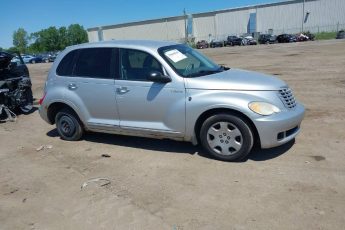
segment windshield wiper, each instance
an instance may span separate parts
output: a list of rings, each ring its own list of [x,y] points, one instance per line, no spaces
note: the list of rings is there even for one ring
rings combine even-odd
[[[212,70],[201,70],[197,72],[186,75],[186,77],[195,77],[202,76],[206,75],[211,74],[222,72],[224,71],[223,68],[218,68],[220,69]]]
[[[231,68],[224,65],[220,65],[219,69],[224,70],[222,71],[226,71],[230,69]]]

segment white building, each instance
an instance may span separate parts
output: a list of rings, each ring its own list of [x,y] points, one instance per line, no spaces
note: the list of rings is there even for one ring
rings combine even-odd
[[[267,4],[249,6],[202,13],[193,14],[189,17],[181,16],[165,18],[107,26],[102,26],[88,29],[88,36],[90,42],[102,40],[121,39],[147,39],[176,41],[180,42],[185,40],[186,32],[189,37],[194,37],[196,41],[201,40],[210,40],[211,38],[224,39],[229,35],[238,35],[255,32],[276,34],[285,33],[297,33],[301,31],[319,32],[326,31],[337,31],[341,29],[345,29],[345,0],[293,0]],[[192,28],[185,29],[187,25]]]

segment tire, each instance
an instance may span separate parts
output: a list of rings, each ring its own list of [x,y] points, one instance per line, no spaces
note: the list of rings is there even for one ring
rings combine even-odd
[[[71,141],[75,141],[80,140],[83,135],[84,131],[81,121],[75,113],[75,112],[70,109],[65,108],[61,110],[56,114],[55,119],[56,127],[59,134],[63,140]]]
[[[34,60],[32,60],[31,63],[34,64],[37,62]]]
[[[200,139],[201,143],[204,148],[210,155],[216,159],[224,161],[237,161],[242,159],[246,157],[252,149],[254,141],[253,134],[250,128],[242,118],[229,114],[218,114],[212,116],[205,120],[201,128],[200,133]]]

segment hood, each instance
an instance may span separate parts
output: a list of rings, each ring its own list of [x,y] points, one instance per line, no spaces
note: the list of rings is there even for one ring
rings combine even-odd
[[[11,61],[14,56],[8,53],[4,52],[0,52],[0,69],[4,69],[8,67]]]
[[[248,71],[237,69],[231,69],[229,70],[214,74],[192,78],[186,78],[186,88],[191,89],[199,89],[222,90],[251,90],[255,91],[272,90],[278,90],[283,87],[287,86],[285,82],[275,77],[256,72]]]

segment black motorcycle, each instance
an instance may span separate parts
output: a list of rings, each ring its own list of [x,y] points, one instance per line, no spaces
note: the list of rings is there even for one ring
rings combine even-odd
[[[27,114],[31,112],[33,108],[33,99],[31,87],[32,86],[28,70],[21,57],[18,53],[16,57],[14,55],[4,52],[0,52],[0,121],[15,120],[16,114],[21,113]]]

